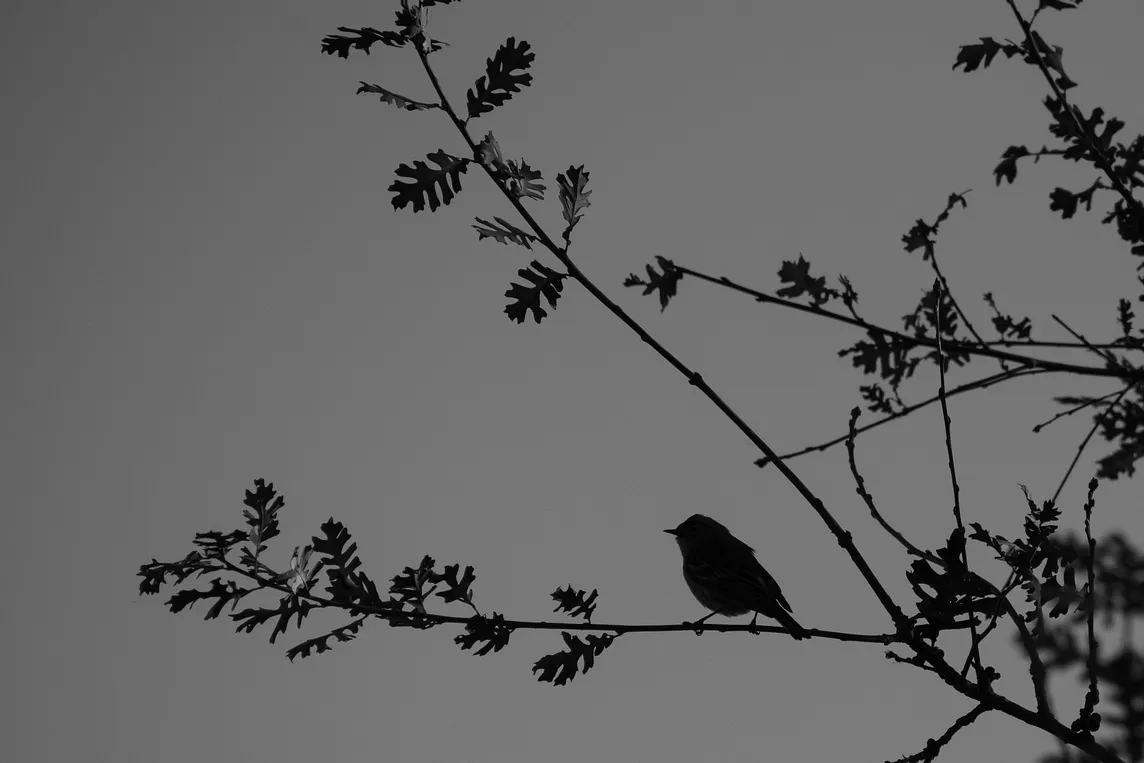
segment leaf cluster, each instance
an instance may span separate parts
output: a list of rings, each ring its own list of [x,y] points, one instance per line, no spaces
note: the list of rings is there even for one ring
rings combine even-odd
[[[286,502],[272,484],[256,478],[254,491],[246,491],[243,514],[249,529],[226,533],[215,531],[195,534],[193,551],[180,560],[169,562],[152,561],[139,567],[139,594],[154,595],[169,583],[177,587],[208,572],[219,573],[206,588],[185,587],[175,591],[166,604],[171,613],[183,612],[199,602],[208,602],[205,620],[217,619],[228,606],[237,632],[252,633],[264,625],[272,624],[269,641],[274,644],[279,635],[298,628],[314,610],[343,610],[353,619],[326,632],[301,641],[285,652],[290,661],[331,651],[331,642],[346,643],[355,639],[368,619],[381,618],[391,626],[424,630],[446,623],[462,624],[465,630],[453,639],[460,648],[480,656],[502,651],[518,625],[497,613],[483,614],[475,604],[474,587],[477,578],[473,567],[449,563],[440,568],[432,557],[425,555],[416,566],[407,566],[391,579],[386,596],[363,570],[357,547],[345,525],[331,518],[321,524],[319,533],[303,548],[295,547],[287,568],[280,573],[264,561],[273,551],[267,542],[280,534],[279,515]],[[587,671],[616,635],[588,636],[587,647],[581,646],[546,656],[537,662],[538,680],[565,684],[578,670],[578,659]],[[570,585],[552,592],[557,611],[590,623],[600,593],[595,589],[589,594]],[[262,591],[280,594],[272,606],[252,606],[233,613],[241,599]],[[432,601],[466,606],[473,614],[467,618],[430,612]],[[312,585],[321,573],[325,573],[324,597]],[[237,551],[237,563],[229,559]]]

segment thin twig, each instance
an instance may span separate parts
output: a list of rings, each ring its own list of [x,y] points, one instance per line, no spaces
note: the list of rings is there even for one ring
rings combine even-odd
[[[937,739],[930,739],[921,751],[898,759],[891,763],[929,763],[937,757],[943,747],[950,742],[957,733],[970,725],[991,708],[983,703],[977,705],[970,711],[956,720],[954,724]]]
[[[990,586],[997,602],[989,622],[977,638],[977,643],[981,644],[995,627],[1002,612],[1013,622],[1023,649],[1029,660],[1029,671],[1038,712],[1052,716],[1051,703],[1047,689],[1047,672],[1032,636],[1024,620],[1008,598],[1009,593],[1019,584],[1015,572],[1011,572],[1004,585],[999,589],[975,574],[976,579],[986,582]],[[971,664],[974,652],[970,650],[961,669],[962,674],[966,674]]]
[[[1119,366],[1119,362],[1116,356],[1110,351],[1102,351],[1093,345],[1082,335],[1075,331],[1063,321],[1060,317],[1055,314],[1051,314],[1052,319],[1060,325],[1080,342],[1084,345],[1084,347],[1102,359],[1110,365]]]
[[[977,389],[985,389],[1000,382],[1017,377],[1051,373],[1043,369],[1020,369],[1002,372],[967,383],[948,391],[946,398]],[[939,401],[940,395],[935,395],[923,401],[906,407],[898,411],[887,415],[857,429],[855,434],[861,434],[887,423],[906,416],[920,409]],[[785,454],[781,458],[788,460],[811,453],[824,451],[847,440],[850,434],[845,434],[828,441]],[[755,462],[760,467],[765,466],[768,462],[762,459]]]
[[[743,286],[725,277],[716,277],[673,263],[673,268],[681,273],[754,297],[757,302],[769,303],[827,318],[914,345],[936,349],[936,341],[927,337],[907,334],[879,326],[819,307],[806,305]],[[1144,380],[1144,371],[1129,372],[1123,369],[1077,365],[1026,356],[997,349],[990,345],[982,346],[974,343],[946,342],[944,347],[947,351],[1009,360],[1023,367],[1067,372],[1082,376],[1094,376]]]
[[[1055,504],[1085,448],[1111,410],[1114,410],[1124,396],[1135,386],[1130,384],[1122,389],[1116,397],[1099,415],[1095,417],[1093,425],[1079,446],[1067,470],[1053,495],[1052,500]]]
[[[1094,477],[1089,482],[1087,499],[1084,506],[1085,518],[1085,534],[1089,550],[1087,565],[1088,578],[1086,603],[1088,651],[1087,666],[1089,677],[1089,685],[1084,704],[1080,715],[1081,719],[1091,721],[1094,711],[1099,700],[1098,673],[1098,644],[1096,640],[1094,627],[1095,609],[1095,561],[1096,543],[1091,530],[1091,521],[1094,504],[1094,494],[1099,481]]]
[[[976,330],[972,323],[953,295],[947,281],[939,266],[934,245],[927,246],[926,255],[923,259],[928,259],[936,276],[940,281],[945,293],[956,312],[960,317],[970,333],[977,341],[978,345],[986,345],[985,341]],[[959,194],[951,194],[944,210],[938,216],[932,226],[928,226],[931,233],[936,237],[940,225],[950,218],[950,214],[959,200],[963,207],[966,207],[965,196],[969,194],[971,190],[967,190]],[[1000,361],[1003,369],[1005,369],[1004,361]]]
[[[961,512],[959,483],[957,477],[951,434],[951,424],[946,397],[945,366],[945,358],[942,341],[941,308],[941,297],[944,292],[941,279],[937,278],[934,283],[933,288],[935,295],[934,315],[935,333],[937,343],[939,378],[939,394],[947,454],[953,497],[953,512],[960,538],[962,566],[968,578],[969,572],[965,528]],[[981,659],[976,626],[971,620],[970,628],[971,640],[970,656],[973,657],[975,670],[979,683],[986,683],[985,672]],[[963,669],[962,674],[966,674],[967,670]]]
[[[1144,344],[1137,346],[1128,346],[1114,342],[1106,343],[1091,343],[1087,346],[1083,344],[1075,342],[1007,339],[990,340],[983,343],[988,346],[1022,346],[1044,348],[1081,349],[1089,349],[1093,347],[1101,349],[1108,349],[1144,351]]]
[[[1061,90],[1045,62],[1034,38],[1030,22],[1026,21],[1013,0],[1006,0],[1023,32],[1027,48],[1031,51],[1038,66],[1057,100],[1072,120],[1074,128],[1079,135],[1083,135],[1094,146],[1095,142],[1082,120],[1077,117],[1068,101],[1065,93]],[[1111,165],[1103,155],[1094,150],[1091,151],[1093,162],[1109,179],[1115,189],[1130,207],[1134,208],[1139,212],[1144,212],[1144,203],[1134,197],[1119,178]]]
[[[1058,413],[1048,420],[1033,427],[1032,432],[1037,434],[1046,427],[1058,420],[1068,416],[1118,395],[1123,393],[1118,391],[1114,391],[1093,399],[1089,400],[1063,412]]]
[[[856,484],[856,491],[865,502],[871,514],[887,533],[897,541],[910,554],[938,564],[942,564],[941,559],[931,552],[922,550],[903,536],[899,531],[887,522],[876,507],[873,497],[866,489],[864,479],[857,468],[855,452],[856,423],[860,413],[860,408],[856,406],[851,411],[849,427],[849,434],[846,439],[849,463],[851,472]]]

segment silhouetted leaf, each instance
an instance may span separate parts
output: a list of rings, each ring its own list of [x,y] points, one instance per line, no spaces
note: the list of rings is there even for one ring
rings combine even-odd
[[[166,604],[172,613],[178,613],[200,601],[214,599],[214,603],[207,612],[204,619],[208,620],[217,618],[226,605],[230,604],[233,609],[242,598],[254,589],[239,588],[233,580],[223,581],[221,577],[211,581],[211,586],[209,590],[186,589],[176,592]]]
[[[538,681],[549,682],[555,685],[563,685],[574,678],[578,672],[587,673],[594,665],[595,657],[600,655],[616,638],[609,634],[586,636],[586,642],[566,632],[562,632],[563,639],[568,648],[564,651],[544,656],[534,664],[533,673],[539,672]],[[584,668],[579,669],[579,663],[582,659]]]
[[[480,218],[476,218],[478,224],[472,226],[477,230],[480,241],[487,237],[494,239],[498,242],[506,245],[510,242],[531,250],[531,242],[538,240],[535,236],[520,229],[499,217],[494,217],[494,222],[489,222]]]
[[[917,628],[924,638],[934,639],[941,631],[963,627],[974,614],[991,614],[997,603],[991,588],[984,580],[968,572],[962,558],[966,538],[960,528],[955,528],[943,548],[936,550],[945,567],[936,568],[927,560],[919,559],[912,562],[907,578],[917,598],[918,615],[927,622]]]
[[[444,590],[436,592],[438,596],[448,603],[458,601],[472,606],[472,584],[475,580],[474,567],[466,566],[462,577],[458,580],[459,564],[445,565],[443,574],[434,574],[431,579],[434,584],[443,583],[448,587]]]
[[[468,117],[471,119],[491,111],[511,98],[513,93],[520,92],[520,88],[529,85],[533,79],[530,73],[519,74],[515,71],[528,69],[535,57],[529,50],[529,44],[523,40],[517,45],[515,38],[511,36],[497,51],[493,58],[486,60],[486,75],[475,82],[475,90],[468,90]]]
[[[920,362],[920,357],[910,357],[910,352],[918,345],[893,335],[888,336],[880,332],[869,330],[867,334],[868,340],[860,340],[853,345],[838,352],[839,357],[851,356],[852,364],[866,374],[876,374],[890,383],[892,388],[896,389],[904,379],[912,376]]]
[[[570,244],[570,235],[572,230],[582,217],[582,213],[590,204],[589,196],[593,193],[585,188],[589,179],[589,173],[581,167],[570,166],[566,173],[558,175],[559,197],[561,203],[563,217],[567,224],[563,234],[566,244]]]
[[[250,540],[256,547],[255,556],[265,548],[264,543],[279,534],[277,513],[284,505],[284,499],[278,495],[272,483],[268,484],[262,479],[255,479],[255,492],[246,491],[244,503],[249,509],[243,511],[243,515],[250,529],[249,536]]]
[[[428,110],[440,108],[439,104],[419,102],[400,95],[375,84],[371,84],[361,81],[361,85],[355,93],[359,94],[365,92],[379,95],[382,102],[401,108],[408,111]]]
[[[623,282],[624,287],[644,286],[643,295],[647,295],[658,291],[662,312],[672,298],[676,296],[678,283],[683,274],[671,261],[661,256],[655,257],[662,270],[662,274],[656,271],[650,263],[646,267],[648,277],[646,281],[632,273]]]
[[[559,588],[553,592],[552,597],[557,603],[556,608],[552,611],[557,612],[563,611],[568,613],[570,617],[576,617],[583,616],[587,622],[591,623],[591,617],[596,608],[595,600],[598,596],[598,592],[595,588],[590,595],[583,590],[575,591],[570,584],[566,590]]]
[[[867,402],[867,408],[872,412],[887,414],[893,413],[893,403],[881,386],[877,384],[870,385],[860,385],[859,390],[861,395]]]
[[[328,633],[305,641],[288,650],[285,654],[291,662],[297,657],[306,658],[310,656],[312,652],[319,654],[332,650],[328,643],[330,638],[334,638],[339,642],[344,643],[353,640],[362,627],[366,618],[363,616],[347,624],[334,629]]]
[[[495,180],[500,182],[510,194],[516,198],[528,197],[541,200],[546,187],[537,181],[542,180],[542,173],[534,170],[522,159],[518,162],[511,160],[505,160],[499,144],[490,131],[475,149],[474,160],[486,168]]]
[[[1018,159],[1031,155],[1026,146],[1012,145],[1005,150],[1002,156],[1001,160],[994,169],[993,173],[995,177],[996,185],[999,185],[1003,179],[1010,183],[1014,183],[1017,173],[1017,163]]]
[[[357,547],[356,543],[351,542],[351,537],[346,527],[331,517],[320,526],[323,536],[313,536],[312,543],[314,552],[327,557],[323,562],[326,567],[337,569],[347,573],[352,573],[361,565],[361,561],[356,555]]]
[[[963,66],[966,73],[972,72],[979,68],[988,67],[998,53],[1005,53],[1006,57],[1010,58],[1021,50],[1018,46],[1010,42],[1003,44],[997,42],[990,37],[982,37],[979,44],[961,46],[955,62],[952,68],[956,70],[958,66]]]
[[[435,590],[436,585],[426,591],[426,586],[431,585],[436,574],[434,569],[435,561],[426,554],[422,560],[418,568],[407,567],[398,575],[392,578],[392,583],[389,590],[401,604],[411,604],[416,612],[425,613],[425,600]]]
[[[348,33],[350,35],[329,35],[323,38],[321,50],[324,53],[347,58],[351,49],[362,50],[368,55],[373,44],[379,42],[392,47],[401,47],[405,45],[407,40],[402,34],[388,30],[380,31],[371,27],[360,28],[337,27],[338,31]]]
[[[454,637],[454,642],[464,650],[472,649],[477,643],[485,642],[483,646],[474,653],[478,656],[486,656],[490,651],[499,652],[508,642],[513,629],[505,625],[503,615],[493,613],[489,618],[478,614],[466,621],[466,633]]]
[[[988,304],[994,313],[992,320],[995,329],[1002,339],[1012,339],[1029,340],[1031,331],[1031,320],[1027,316],[1017,321],[1010,315],[1001,313],[995,302],[991,292],[986,292],[983,297],[984,301]]]
[[[1131,303],[1125,298],[1121,298],[1118,302],[1117,313],[1117,319],[1121,329],[1123,339],[1128,340],[1132,339],[1132,335],[1135,315],[1131,307]]]
[[[274,643],[278,634],[286,632],[291,617],[297,617],[295,627],[300,627],[302,621],[309,612],[315,605],[305,599],[301,599],[293,594],[288,594],[280,599],[279,605],[277,609],[259,608],[249,608],[238,613],[230,615],[232,619],[239,623],[236,628],[236,632],[244,631],[250,634],[256,628],[277,617],[277,621],[269,639],[270,643]]]
[[[784,261],[778,272],[781,282],[789,284],[776,292],[780,297],[796,298],[805,294],[810,296],[812,303],[816,306],[822,305],[830,299],[838,296],[838,292],[825,286],[825,277],[811,278],[809,270],[810,264],[801,254],[797,261]]]
[[[1104,186],[1098,181],[1087,189],[1074,193],[1059,187],[1055,188],[1050,195],[1051,202],[1049,210],[1061,212],[1063,219],[1068,219],[1073,217],[1082,202],[1085,206],[1086,211],[1091,211],[1092,207],[1094,194],[1097,189]]]
[[[839,275],[839,281],[843,288],[840,296],[843,303],[847,308],[853,309],[859,300],[858,295],[848,277],[844,275]]]
[[[250,532],[241,530],[236,530],[229,533],[223,533],[219,531],[210,531],[203,533],[196,533],[193,543],[201,549],[202,557],[210,559],[220,559],[237,544],[250,540]]]
[[[400,177],[411,178],[413,182],[407,183],[396,181],[387,189],[395,194],[391,202],[395,209],[401,209],[412,203],[415,214],[425,208],[427,198],[430,211],[434,211],[443,204],[447,205],[461,189],[460,175],[467,171],[467,166],[470,160],[452,156],[440,150],[427,155],[428,159],[439,166],[434,170],[421,161],[415,161],[412,167],[402,163],[394,173]],[[439,186],[441,194],[439,200],[437,190]]]
[[[507,161],[508,171],[507,186],[511,194],[518,198],[531,198],[542,201],[546,186],[539,182],[542,178],[542,172],[533,169],[522,159],[518,164],[512,160]]]
[[[530,265],[532,270],[525,268],[518,270],[518,275],[530,282],[531,286],[513,283],[504,295],[513,300],[504,310],[511,320],[522,323],[531,309],[536,323],[540,323],[543,318],[547,316],[547,312],[542,305],[542,297],[547,299],[550,306],[554,308],[562,290],[563,281],[568,275],[555,271],[535,260]]]

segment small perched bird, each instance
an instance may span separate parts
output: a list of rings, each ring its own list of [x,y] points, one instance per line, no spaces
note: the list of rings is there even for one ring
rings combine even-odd
[[[756,560],[753,549],[734,536],[719,522],[701,514],[694,514],[676,528],[664,530],[676,538],[682,554],[684,579],[695,598],[711,612],[696,623],[700,624],[713,615],[736,616],[755,611],[751,626],[755,626],[758,614],[775,619],[796,639],[807,638],[805,630],[792,616],[792,610],[775,579]]]

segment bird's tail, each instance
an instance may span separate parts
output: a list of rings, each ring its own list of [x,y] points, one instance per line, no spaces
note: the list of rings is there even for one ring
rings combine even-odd
[[[775,607],[775,611],[767,613],[785,627],[792,637],[797,640],[802,640],[809,637],[807,632],[793,617],[793,615],[780,607]]]

